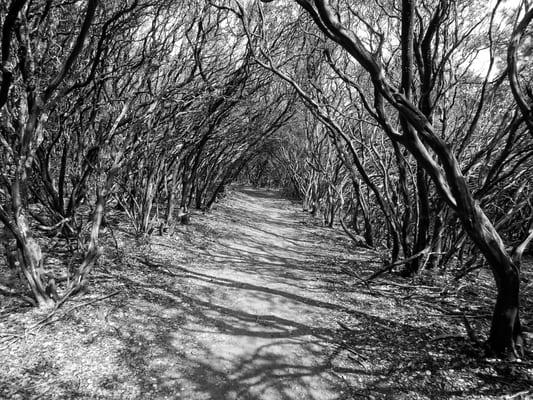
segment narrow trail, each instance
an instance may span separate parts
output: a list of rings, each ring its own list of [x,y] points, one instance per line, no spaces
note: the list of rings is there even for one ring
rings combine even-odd
[[[499,395],[530,390],[533,371],[527,366],[504,382],[496,364],[488,363],[478,356],[456,316],[459,309],[468,312],[481,333],[487,330],[489,318],[472,318],[480,315],[490,316],[491,305],[446,295],[443,282],[432,283],[430,274],[420,286],[390,276],[366,286],[345,271],[345,267],[367,277],[382,264],[377,253],[354,248],[342,232],[321,227],[294,204],[281,198],[277,192],[238,187],[209,214],[195,213],[191,225],[178,227],[172,235],[152,236],[149,241],[134,237],[131,226],[120,222],[121,213],[114,214],[118,249],[108,249],[94,272],[89,292],[68,304],[50,324],[28,335],[24,329],[42,318],[35,309],[2,315],[0,333],[11,332],[21,337],[10,346],[0,346],[0,359],[5,360],[0,376],[0,399],[58,399],[155,400],[172,399],[195,400],[294,400],[405,399],[498,399]],[[114,292],[119,294],[103,301],[90,303]]]
[[[166,385],[179,385],[182,399],[332,399],[351,398],[346,381],[352,381],[354,362],[339,348],[342,337],[337,321],[344,322],[351,320],[353,309],[327,286],[328,274],[338,273],[330,261],[339,256],[339,244],[346,243],[338,234],[305,226],[304,213],[298,213],[295,207],[274,192],[252,189],[242,189],[212,215],[207,215],[212,231],[206,233],[207,242],[190,243],[189,249],[195,253],[187,266],[168,264],[173,252],[164,243],[154,244],[152,248],[158,259],[148,261],[153,265],[164,265],[174,276],[173,286],[176,293],[166,289],[153,290],[154,295],[166,295],[186,307],[174,307],[166,312],[177,313],[183,320],[176,329],[166,332],[172,339],[170,345],[180,350],[179,356],[170,353],[165,360],[155,357],[148,370],[163,362],[168,373]],[[168,368],[171,363],[176,369]]]
[[[153,332],[154,342],[148,346],[158,353],[144,359],[150,361],[143,369],[143,374],[155,376],[170,390],[178,388],[182,399],[332,399],[351,398],[346,383],[353,385],[354,363],[339,347],[342,339],[338,322],[351,323],[354,311],[347,301],[329,287],[327,282],[337,279],[338,268],[331,263],[342,252],[346,258],[349,253],[341,246],[347,242],[336,232],[305,226],[305,214],[273,192],[245,188],[237,192],[211,215],[204,216],[199,225],[210,225],[210,230],[202,237],[192,235],[185,251],[190,257],[185,266],[175,260],[172,248],[163,241],[152,245],[153,254],[159,255],[144,262],[154,268],[162,268],[173,277],[170,287],[168,282],[156,288],[144,287],[155,296],[163,296],[170,303],[161,315],[169,319],[170,325],[162,326],[160,320],[153,325],[159,331]],[[351,254],[360,260],[368,254]],[[141,349],[131,352],[132,358]]]

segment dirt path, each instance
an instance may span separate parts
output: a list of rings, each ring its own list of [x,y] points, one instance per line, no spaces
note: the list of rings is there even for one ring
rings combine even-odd
[[[172,236],[153,236],[149,242],[136,240],[125,223],[115,232],[121,251],[107,250],[93,276],[89,293],[72,300],[45,325],[35,329],[27,329],[43,318],[37,311],[3,304],[0,308],[0,399],[134,399],[233,400],[424,399],[495,399],[510,393],[531,393],[533,366],[488,363],[470,343],[456,315],[459,309],[474,316],[490,316],[491,304],[471,297],[458,301],[456,295],[472,286],[477,294],[483,284],[490,288],[490,281],[484,278],[460,287],[420,277],[417,285],[390,276],[367,287],[346,273],[343,266],[367,276],[382,264],[375,253],[354,249],[341,232],[320,227],[294,205],[270,191],[241,188],[229,196],[211,214],[195,214],[191,226],[180,226]],[[482,333],[487,331],[489,318],[472,319]],[[118,295],[101,301],[97,300],[118,290]]]
[[[288,201],[279,199],[275,192],[244,189],[234,195],[230,202],[210,216],[214,240],[204,246],[200,243],[191,243],[197,250],[197,259],[186,267],[168,266],[169,270],[177,272],[175,287],[180,293],[173,296],[177,302],[186,305],[186,309],[179,312],[184,321],[179,328],[168,332],[173,345],[183,353],[176,361],[175,385],[181,386],[183,399],[339,399],[348,393],[342,371],[354,364],[338,351],[340,337],[337,322],[349,320],[351,309],[338,302],[334,293],[323,283],[329,271],[322,261],[338,256],[338,244],[334,246],[335,235],[325,236],[315,229],[305,226],[303,218]],[[165,265],[167,251],[157,246],[152,249],[162,257],[152,262]]]

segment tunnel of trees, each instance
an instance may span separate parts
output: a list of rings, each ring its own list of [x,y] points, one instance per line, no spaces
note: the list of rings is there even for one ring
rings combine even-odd
[[[406,278],[426,269],[463,276],[480,267],[491,270],[497,290],[488,347],[496,353],[521,354],[523,343],[519,313],[521,261],[533,236],[532,191],[533,151],[532,32],[533,7],[527,1],[403,0],[338,1],[136,0],[13,0],[0,2],[1,38],[0,136],[0,230],[5,262],[18,278],[17,282],[0,282],[1,295],[19,297],[36,307],[57,307],[83,288],[102,250],[98,240],[108,232],[106,214],[113,210],[123,213],[139,236],[170,234],[189,222],[192,209],[209,211],[232,181],[280,188],[329,227],[339,225],[358,245],[386,252],[388,270],[395,268]],[[48,258],[68,248],[64,266],[50,265]]]

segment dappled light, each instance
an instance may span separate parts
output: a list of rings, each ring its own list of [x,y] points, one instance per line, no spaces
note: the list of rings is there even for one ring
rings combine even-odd
[[[0,305],[0,399],[288,399],[525,399],[533,396],[533,262],[533,3],[515,0],[75,0],[0,0]]]
[[[482,361],[464,332],[454,324],[455,316],[448,312],[459,304],[444,304],[439,309],[425,303],[425,291],[409,293],[384,281],[366,288],[344,272],[340,265],[350,265],[361,275],[371,270],[378,253],[353,248],[341,230],[326,231],[274,191],[245,188],[234,193],[210,215],[197,214],[185,233],[155,239],[139,248],[127,246],[122,265],[108,266],[109,259],[97,270],[94,279],[113,279],[103,286],[121,288],[119,295],[79,310],[65,311],[54,326],[44,326],[37,336],[31,331],[26,343],[16,342],[9,348],[2,348],[10,373],[3,376],[0,388],[5,395],[32,398],[38,396],[41,384],[52,398],[101,396],[105,398],[264,399],[350,399],[355,397],[398,398],[436,398],[523,390],[531,382],[525,371],[501,375],[494,365]],[[16,381],[31,376],[35,383],[21,388]],[[3,316],[5,326],[21,318]],[[127,235],[126,231],[119,235],[118,241]],[[56,337],[59,326],[63,333]]]

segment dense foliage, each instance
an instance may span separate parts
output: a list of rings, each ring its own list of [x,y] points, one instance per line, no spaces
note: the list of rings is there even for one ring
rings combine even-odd
[[[439,1],[338,1],[304,0],[267,2],[223,0],[33,1],[0,1],[2,68],[0,97],[0,217],[5,258],[19,283],[0,286],[4,296],[18,296],[39,307],[57,306],[82,289],[100,252],[99,238],[106,225],[105,214],[112,206],[127,215],[138,235],[164,234],[189,221],[191,208],[208,210],[232,181],[280,187],[330,227],[338,223],[359,245],[387,250],[391,265],[401,265],[405,277],[427,268],[462,276],[478,267],[490,266],[499,290],[489,342],[493,351],[519,354],[522,344],[519,314],[520,261],[532,238],[533,97],[529,85],[533,8],[523,2]],[[60,245],[70,249],[62,267],[47,262]]]

